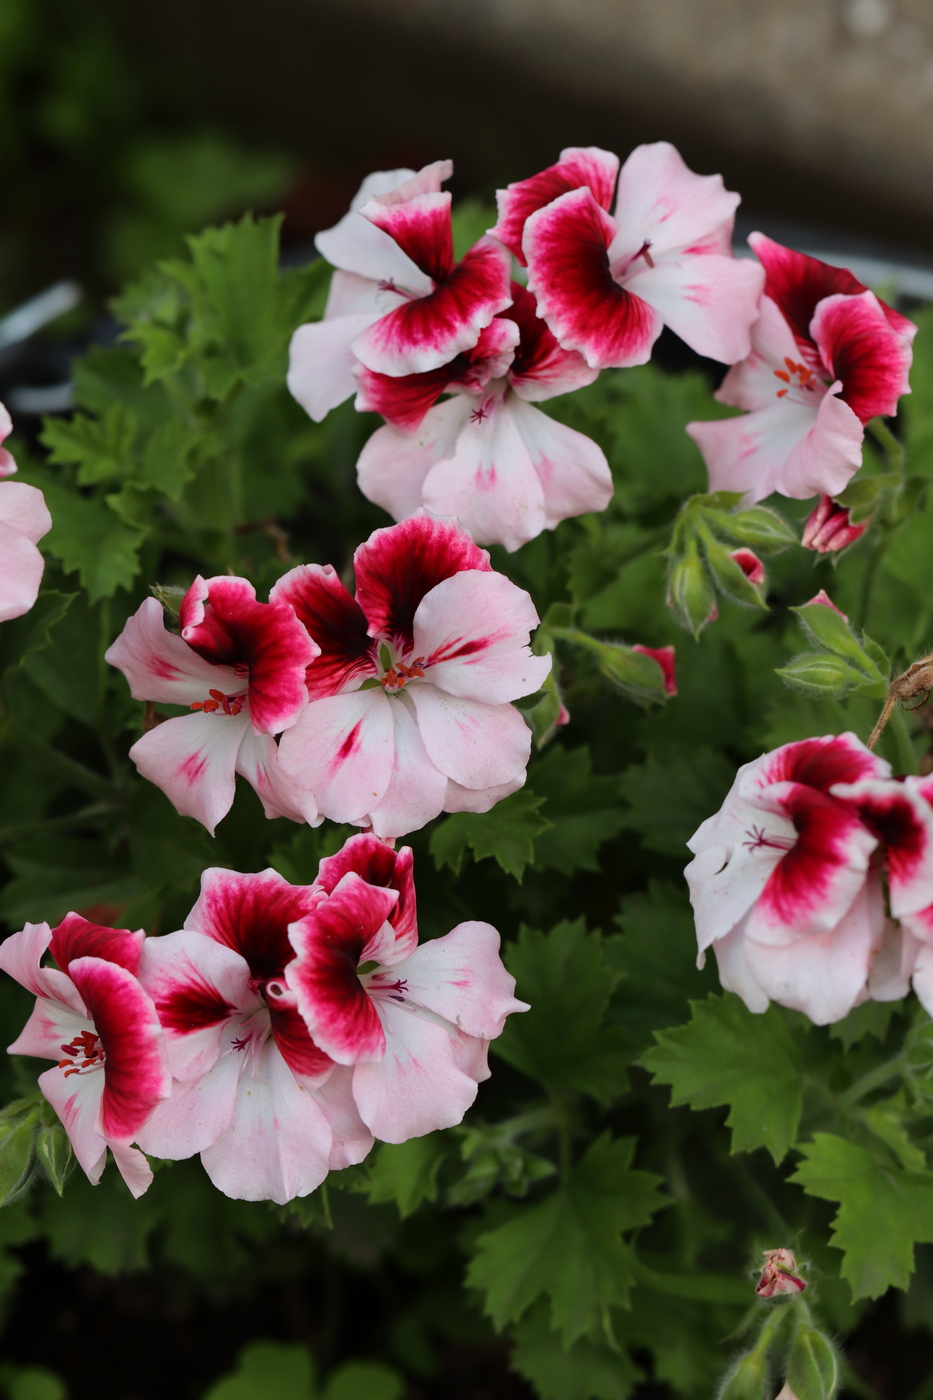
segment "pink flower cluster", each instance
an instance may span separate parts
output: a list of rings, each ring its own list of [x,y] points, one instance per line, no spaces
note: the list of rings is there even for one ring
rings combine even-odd
[[[144,1153],[177,1161],[198,1154],[213,1184],[230,1197],[283,1203],[316,1190],[329,1172],[363,1160],[377,1139],[394,1144],[460,1122],[488,1073],[487,1049],[510,1013],[526,1010],[499,958],[499,934],[488,923],[463,922],[445,936],[419,945],[411,850],[395,851],[371,835],[353,836],[339,853],[322,861],[314,884],[294,887],[272,870],[250,875],[217,868],[203,872],[200,896],[180,930],[159,937],[102,927],[71,913],[56,929],[30,924],[0,945],[0,966],[37,997],[34,1011],[9,1052],[54,1060],[38,1082],[68,1132],[78,1161],[92,1182],[100,1180],[108,1148],[135,1197],[147,1190],[153,1175]]]
[[[933,1014],[933,778],[892,779],[890,767],[850,733],[790,743],[742,767],[720,811],[703,823],[688,844],[695,857],[685,870],[695,914],[701,966],[708,947],[714,948],[722,986],[738,994],[752,1012],[764,1012],[771,1001],[799,1010],[819,1026],[840,1020],[865,999],[896,1000],[907,994],[911,984],[927,1011]]]
[[[550,669],[550,658],[532,656],[528,636],[539,620],[529,595],[491,568],[488,556],[459,525],[421,512],[395,526],[376,531],[354,556],[356,591],[352,596],[331,566],[299,565],[278,581],[263,604],[245,578],[196,578],[181,603],[178,634],[166,630],[162,606],[155,598],[144,601],[105,656],[126,675],[135,699],[186,706],[188,713],[164,719],[141,737],[129,752],[140,772],[163,790],[179,811],[200,820],[211,832],[232,805],[237,772],[256,789],[268,814],[318,825],[325,817],[370,828],[389,840],[419,828],[443,811],[484,811],[523,785],[532,735],[512,701],[539,690]]]
[[[731,234],[738,196],[725,191],[720,177],[695,176],[672,146],[664,142],[637,148],[620,169],[619,157],[597,148],[568,148],[555,165],[499,193],[499,222],[457,263],[454,257],[449,197],[440,187],[453,171],[449,160],[412,171],[379,172],[366,178],[346,217],[315,241],[335,269],[323,321],[299,327],[292,342],[288,387],[316,421],[355,391],[357,408],[379,412],[388,422],[370,438],[357,465],[361,490],[399,521],[422,505],[442,515],[456,515],[480,543],[500,543],[512,551],[566,517],[606,508],[613,486],[604,454],[593,442],[534,408],[532,404],[593,382],[602,368],[645,363],[665,323],[698,352],[730,364],[747,356],[764,274],[758,265],[732,257]],[[527,287],[512,278],[513,259],[527,270]]]
[[[36,602],[44,570],[44,559],[36,545],[51,530],[52,522],[43,494],[39,489],[25,483],[3,481],[0,485],[0,621],[10,620],[28,612]],[[12,431],[12,424],[5,406],[0,403],[0,479],[13,474],[18,470],[13,456],[2,444]]]

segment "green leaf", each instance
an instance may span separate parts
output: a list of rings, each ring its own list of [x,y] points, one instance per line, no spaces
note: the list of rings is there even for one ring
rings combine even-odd
[[[590,751],[586,746],[571,750],[555,744],[530,770],[528,784],[534,792],[547,800],[543,815],[552,823],[535,840],[535,869],[555,869],[566,875],[578,870],[598,870],[597,853],[603,844],[617,835],[626,823],[620,807],[618,786],[615,779],[593,775]]]
[[[697,947],[694,917],[683,885],[651,880],[647,890],[623,897],[617,922],[621,935],[607,939],[604,946],[607,959],[621,981],[618,997],[622,1022],[648,1046],[654,1030],[682,1023],[689,1013],[690,998],[718,984],[711,958],[704,971],[696,968]]]
[[[730,1105],[727,1126],[733,1129],[732,1152],[749,1151],[764,1145],[778,1164],[794,1144],[802,1110],[803,1076],[796,1044],[779,1010],[772,1005],[763,1015],[752,1015],[737,996],[728,993],[691,1003],[692,1019],[687,1025],[655,1034],[656,1044],[642,1056],[640,1063],[654,1075],[653,1082],[672,1085],[671,1106],[689,1104],[694,1110]]]
[[[585,1337],[566,1348],[557,1334],[549,1328],[546,1308],[538,1306],[514,1330],[514,1345],[510,1358],[510,1366],[531,1383],[541,1400],[627,1400],[642,1374],[625,1353]]]
[[[43,1367],[28,1366],[16,1370],[15,1375],[7,1382],[6,1391],[9,1400],[67,1400],[68,1390],[63,1380],[53,1372]]]
[[[501,868],[520,882],[525,869],[534,859],[534,840],[552,824],[539,813],[546,800],[525,788],[500,801],[490,812],[482,814],[460,812],[447,817],[432,831],[429,848],[438,869],[446,865],[458,876],[468,847],[476,860],[494,857]]]
[[[315,1370],[312,1358],[306,1347],[295,1344],[260,1341],[251,1343],[240,1352],[235,1370],[211,1386],[204,1394],[203,1400],[282,1400],[313,1400],[315,1392]]]
[[[4,623],[0,633],[0,674],[7,674],[22,665],[31,654],[45,649],[50,642],[52,632],[68,611],[76,596],[51,590],[40,593],[33,608],[23,616]]]
[[[112,595],[120,588],[128,588],[139,571],[139,551],[145,532],[125,524],[100,500],[80,495],[61,486],[42,482],[54,526],[44,542],[50,553],[60,560],[66,572],[77,572],[92,602]]]
[[[331,1375],[324,1390],[323,1400],[398,1400],[407,1388],[404,1379],[396,1370],[380,1363],[368,1362],[347,1362]]]
[[[33,1158],[36,1130],[38,1122],[38,1108],[32,1108],[23,1115],[12,1116],[8,1107],[0,1121],[0,1206],[6,1205],[17,1197],[29,1180]]]
[[[628,1086],[627,1066],[630,1056],[627,1038],[621,1028],[603,1024],[617,978],[605,957],[603,935],[586,931],[584,919],[557,924],[548,934],[522,927],[517,943],[507,947],[504,960],[517,981],[517,995],[531,1004],[531,1011],[509,1019],[502,1035],[493,1043],[496,1054],[555,1093],[584,1093],[603,1102],[623,1094]]]
[[[381,1144],[371,1160],[367,1193],[369,1201],[374,1204],[394,1203],[402,1219],[408,1218],[425,1201],[434,1202],[437,1198],[437,1176],[445,1155],[445,1139],[437,1132],[399,1144]]]
[[[76,478],[79,485],[86,486],[106,481],[119,480],[132,474],[134,446],[138,430],[135,414],[123,404],[116,403],[109,407],[102,417],[92,418],[80,413],[71,418],[51,418],[46,420],[41,440],[49,450],[49,460],[53,463],[76,464],[78,468]]]
[[[628,805],[621,818],[623,827],[638,832],[643,848],[687,858],[686,843],[705,819],[721,805],[735,778],[735,766],[722,753],[708,746],[671,744],[649,750],[645,763],[628,767],[619,780],[619,793]]]
[[[37,1157],[49,1181],[59,1196],[63,1194],[64,1186],[73,1167],[75,1160],[69,1137],[58,1120],[44,1123],[37,1132],[35,1145]]]
[[[854,1298],[881,1296],[891,1285],[905,1289],[914,1266],[914,1244],[933,1242],[933,1176],[893,1168],[862,1147],[830,1133],[821,1132],[801,1148],[805,1157],[790,1180],[801,1185],[807,1194],[839,1203],[830,1244],[843,1251],[842,1276],[850,1284]]]
[[[476,1239],[477,1251],[468,1269],[467,1283],[485,1292],[485,1310],[499,1331],[509,1321],[518,1321],[542,1294],[550,1297],[552,1326],[562,1334],[565,1345],[569,1346],[599,1324],[605,1307],[626,1307],[634,1277],[631,1246],[623,1240],[624,1233],[647,1223],[666,1202],[659,1192],[660,1178],[631,1168],[634,1139],[611,1140],[607,1133],[596,1140],[569,1175],[566,1185],[538,1205],[520,1208],[510,1220]]]

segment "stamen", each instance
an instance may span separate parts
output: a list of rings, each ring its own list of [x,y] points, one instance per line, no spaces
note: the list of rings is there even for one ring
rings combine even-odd
[[[777,369],[773,371],[774,376],[780,380],[787,386],[796,387],[812,391],[817,381],[814,372],[805,365],[795,362],[789,357],[784,357],[784,363],[788,369]],[[782,399],[788,392],[788,387],[777,390],[775,395]]]
[[[485,402],[481,407],[471,412],[470,417],[470,422],[477,423],[483,422],[489,411],[489,405]]]
[[[749,835],[751,839],[742,842],[743,846],[751,850],[767,847],[788,851],[794,848],[796,840],[792,838],[773,836],[768,836],[761,827],[753,826]]]
[[[78,1074],[104,1066],[105,1054],[98,1035],[90,1031],[86,1031],[75,1037],[72,1042],[61,1046],[66,1055],[75,1058],[65,1059],[58,1062],[58,1067],[63,1069],[65,1078],[72,1074]],[[80,1055],[80,1063],[75,1062]]]
[[[372,973],[369,990],[387,994],[394,1000],[401,1002],[405,1001],[404,993],[407,989],[407,979],[398,979],[393,982],[383,984],[383,979],[389,976],[388,972]]]
[[[192,702],[188,708],[192,711],[200,711],[206,713],[213,713],[220,709],[225,715],[236,716],[242,711],[247,702],[247,697],[245,693],[238,695],[227,695],[216,689],[210,688],[209,693],[209,699],[201,702]]]
[[[252,1038],[251,1035],[247,1035],[239,1039],[234,1039],[231,1043],[233,1048],[238,1051],[244,1050],[249,1044]]]
[[[654,268],[655,265],[650,253],[652,243],[650,239],[646,239],[642,246],[631,261],[637,261],[640,257],[644,259],[649,268]]]
[[[384,688],[402,690],[407,682],[414,678],[424,678],[423,664],[425,659],[423,656],[419,656],[410,663],[396,662],[387,669],[385,675],[379,679]]]

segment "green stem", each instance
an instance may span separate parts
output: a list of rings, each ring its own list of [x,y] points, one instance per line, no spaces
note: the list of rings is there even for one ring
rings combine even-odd
[[[72,815],[17,824],[12,826],[0,827],[0,845],[34,834],[50,834],[78,827],[119,810],[113,804],[104,802],[91,805]]]
[[[877,417],[870,420],[867,427],[882,448],[889,465],[894,470],[903,475],[906,459],[905,447],[890,429],[882,417]]]
[[[893,735],[897,757],[897,764],[901,775],[916,774],[917,770],[917,760],[911,740],[910,731],[904,712],[896,706],[892,713],[890,723],[890,729]]]
[[[905,1067],[906,1061],[905,1052],[901,1053],[870,1071],[855,1081],[848,1089],[838,1096],[837,1105],[844,1110],[854,1107],[862,1101],[867,1095],[899,1075]]]
[[[866,625],[877,575],[888,543],[888,535],[882,528],[873,543],[865,564],[856,615],[856,625],[863,630]]]

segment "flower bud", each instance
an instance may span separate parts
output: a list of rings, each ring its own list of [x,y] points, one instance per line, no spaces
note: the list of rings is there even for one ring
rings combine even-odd
[[[759,1297],[766,1298],[787,1293],[798,1294],[806,1288],[806,1283],[796,1275],[797,1264],[793,1253],[786,1249],[764,1251],[765,1260],[761,1277],[755,1291]]]
[[[717,1400],[761,1400],[765,1393],[770,1371],[768,1355],[776,1334],[776,1327],[770,1322],[763,1329],[754,1348],[738,1359],[726,1376],[718,1392]]]
[[[785,1388],[799,1400],[832,1400],[838,1391],[840,1369],[838,1356],[834,1346],[824,1334],[812,1328],[801,1328],[794,1339],[787,1365],[787,1383]]]
[[[661,667],[665,692],[671,696],[676,696],[678,692],[675,673],[675,649],[672,645],[659,648],[649,648],[640,644],[636,644],[631,647],[632,651],[651,658]]]
[[[794,688],[808,694],[826,697],[841,697],[865,683],[865,676],[839,657],[828,653],[802,655],[785,667],[776,669],[776,673]]]
[[[601,643],[592,638],[589,648],[594,654],[600,670],[604,677],[633,699],[642,703],[663,701],[666,697],[677,693],[674,677],[674,647],[652,650],[639,645],[630,647],[616,643]],[[662,661],[659,651],[670,654]]]
[[[739,565],[746,577],[752,585],[757,586],[764,582],[765,574],[763,563],[753,551],[747,548],[740,548],[731,552],[731,557],[735,563]]]
[[[715,613],[715,595],[704,564],[700,556],[695,539],[690,538],[683,553],[671,569],[667,598],[667,603],[678,620],[696,636]]]
[[[804,547],[822,553],[829,553],[842,550],[860,537],[867,527],[868,521],[858,524],[852,523],[849,509],[838,504],[826,495],[821,495],[818,504],[805,524],[801,542]]]

